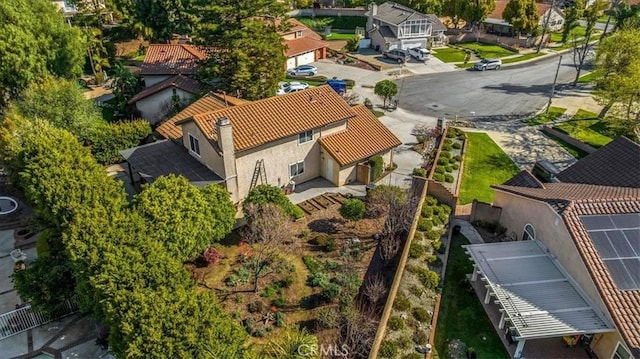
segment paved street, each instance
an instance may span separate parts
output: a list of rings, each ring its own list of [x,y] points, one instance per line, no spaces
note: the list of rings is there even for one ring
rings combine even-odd
[[[531,113],[540,110],[546,103],[554,78],[558,60],[557,55],[537,62],[505,67],[501,70],[484,72],[465,70],[407,77],[397,80],[399,87],[399,106],[408,111],[429,116],[453,118],[454,116],[469,117],[473,111],[476,116],[514,115]],[[575,72],[570,55],[564,55],[558,78],[558,84],[566,84],[573,80]]]

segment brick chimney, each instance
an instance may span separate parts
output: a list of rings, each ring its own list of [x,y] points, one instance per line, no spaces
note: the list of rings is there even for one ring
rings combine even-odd
[[[224,179],[226,183],[227,190],[231,193],[231,197],[234,202],[238,202],[240,200],[238,190],[237,176],[235,156],[235,150],[233,140],[233,130],[231,121],[227,118],[220,118],[216,123],[218,145],[222,154],[222,157],[224,169]]]

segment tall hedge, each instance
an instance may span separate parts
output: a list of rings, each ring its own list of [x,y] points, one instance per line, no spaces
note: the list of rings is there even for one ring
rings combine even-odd
[[[384,166],[384,162],[382,156],[378,155],[371,157],[369,161],[369,164],[371,168],[371,179],[374,181],[378,179],[382,174],[384,169],[383,166]]]

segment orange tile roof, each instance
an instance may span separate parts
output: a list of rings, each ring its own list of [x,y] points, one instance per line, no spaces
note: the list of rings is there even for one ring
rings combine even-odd
[[[585,215],[600,215],[609,214],[640,213],[640,188],[606,186],[570,183],[546,183],[543,188],[534,188],[503,185],[493,186],[494,188],[549,203],[560,213],[583,261],[622,337],[635,356],[640,355],[640,290],[619,290],[578,216]]]
[[[144,89],[138,93],[127,102],[131,104],[164,90],[173,87],[193,94],[197,94],[204,90],[204,85],[198,81],[182,75],[176,75],[147,88]]]
[[[346,130],[323,137],[319,140],[322,145],[337,162],[342,166],[363,160],[380,153],[399,146],[402,142],[377,119],[368,108],[362,105],[352,107],[357,116],[348,120]]]
[[[166,138],[174,139],[178,139],[182,138],[182,127],[176,124],[177,122],[195,115],[217,110],[232,106],[243,104],[249,102],[234,97],[223,94],[209,93],[191,104],[174,116],[165,121],[159,126],[156,128],[156,132]]]
[[[216,123],[219,118],[226,118],[230,120],[233,127],[233,139],[235,150],[240,151],[249,149],[283,138],[289,137],[307,130],[320,128],[329,124],[354,117],[356,113],[328,84],[281,96],[277,96],[199,115],[177,122],[178,125],[193,119],[207,138],[212,141],[217,141]]]
[[[303,23],[294,18],[290,18],[286,20],[290,27],[288,30],[279,32],[282,35],[290,34],[295,32],[302,31],[302,37],[312,38],[317,40],[321,40],[323,38],[319,34],[305,26]],[[276,26],[279,26],[280,21],[276,21]]]
[[[204,51],[192,45],[184,44],[150,44],[141,67],[141,75],[162,75],[185,74],[192,74],[196,72],[199,61],[208,58]]]
[[[317,40],[312,38],[306,37],[302,37],[294,39],[285,41],[287,47],[286,52],[286,57],[292,57],[318,49],[323,48],[329,46],[325,41]]]
[[[495,7],[493,11],[486,18],[495,19],[500,19],[504,20],[503,15],[505,8],[509,1],[510,0],[496,0],[495,3]],[[536,2],[536,6],[539,14],[541,16],[546,13],[546,11],[552,6],[549,4]]]

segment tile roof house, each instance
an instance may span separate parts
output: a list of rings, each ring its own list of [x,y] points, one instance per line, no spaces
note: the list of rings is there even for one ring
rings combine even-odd
[[[507,36],[515,36],[511,24],[504,20],[503,12],[509,1],[510,0],[496,0],[494,9],[483,22],[484,30],[487,32]],[[564,14],[559,8],[550,6],[552,4],[541,2],[536,2],[536,6],[539,17],[539,26],[541,27],[547,24],[547,29],[551,31],[558,31],[562,29],[565,19]]]
[[[430,14],[424,14],[393,2],[389,1],[379,5],[372,3],[369,8],[366,14],[368,18],[366,28],[367,37],[371,39],[371,45],[378,51],[388,51],[394,49],[407,49],[415,47],[428,47],[429,44],[436,46],[441,44],[446,41],[446,37],[444,33],[447,29],[440,21],[437,16]]]
[[[303,24],[294,18],[287,19],[288,30],[281,31],[280,34],[284,40],[287,47],[286,54],[287,58],[286,69],[290,69],[299,66],[307,64],[326,58],[327,42],[323,41],[321,36],[307,27]]]
[[[523,171],[502,185],[493,186],[495,193],[493,206],[500,207],[499,222],[514,237],[521,240],[534,239],[544,244],[551,256],[557,260],[580,289],[603,320],[610,323],[610,330],[592,332],[576,329],[563,335],[587,335],[590,350],[599,358],[621,358],[640,357],[640,185],[638,171],[640,167],[640,145],[621,137],[561,172],[561,183],[542,183],[527,171]],[[507,318],[506,321],[523,319]]]
[[[193,157],[222,179],[235,202],[241,202],[252,187],[265,181],[269,184],[284,187],[303,182],[322,176],[338,186],[357,181],[368,182],[368,168],[359,164],[376,155],[381,155],[387,164],[392,163],[392,150],[402,143],[363,106],[350,107],[331,87],[325,85],[290,94],[251,102],[239,103],[233,106],[208,109],[198,114],[191,106],[186,109],[188,115],[182,113],[158,127],[158,132],[181,143]],[[132,165],[135,172],[152,172]],[[196,101],[199,108],[205,109]]]

